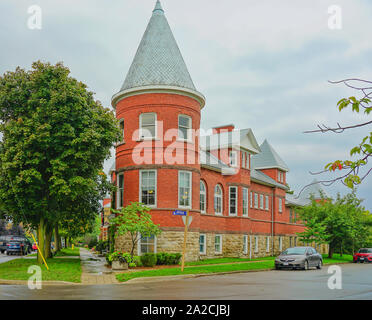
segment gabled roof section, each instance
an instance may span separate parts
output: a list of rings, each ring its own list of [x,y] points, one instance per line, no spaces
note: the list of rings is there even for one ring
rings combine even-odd
[[[290,194],[287,193],[286,196],[285,200],[285,204],[291,206],[305,206],[309,204],[310,204],[310,200],[306,198],[298,197],[294,195]]]
[[[205,168],[220,172],[223,174],[233,174],[235,173],[235,169],[229,166],[215,156],[209,152],[203,150],[199,150],[199,155],[200,165]]]
[[[124,82],[119,93],[115,94],[112,99],[112,104],[115,108],[116,103],[125,95],[131,94],[131,95],[148,90],[152,92],[163,92],[166,90],[177,90],[190,96],[198,100],[202,108],[206,102],[204,96],[196,90],[181,53],[165,16],[164,11],[159,1],[157,1],[150,20],[143,36]]]
[[[319,200],[322,199],[321,195],[322,193],[325,198],[330,198],[330,197],[325,191],[320,184],[315,178],[312,183],[305,188],[301,193],[300,197],[303,198],[310,199],[311,196],[313,196],[315,200]]]
[[[286,190],[288,190],[288,187],[275,181],[275,180],[258,170],[252,169],[251,172],[251,181],[253,181],[260,184],[264,184],[270,186],[277,187]]]
[[[252,167],[256,169],[264,169],[275,168],[280,169],[284,171],[289,171],[288,167],[271,145],[270,145],[266,139],[265,140],[260,147],[261,151],[262,152],[257,154],[252,157]]]
[[[256,139],[251,129],[247,127],[247,129],[236,130],[214,134],[200,137],[200,145],[202,149],[207,150],[215,150],[220,149],[231,148],[238,149],[243,148],[249,151],[253,154],[255,154],[261,151]]]

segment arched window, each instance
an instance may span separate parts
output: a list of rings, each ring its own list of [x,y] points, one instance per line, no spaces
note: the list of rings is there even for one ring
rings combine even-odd
[[[214,202],[215,214],[217,215],[221,215],[222,213],[223,197],[222,193],[222,189],[220,185],[216,185],[214,192]]]
[[[203,181],[200,181],[200,211],[203,213],[207,212],[206,211],[206,189],[205,185]]]

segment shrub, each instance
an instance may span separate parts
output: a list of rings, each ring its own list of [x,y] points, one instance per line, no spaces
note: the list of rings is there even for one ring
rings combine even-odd
[[[135,263],[137,267],[142,267],[143,265],[141,259],[141,257],[139,256],[133,256],[133,263]]]
[[[91,249],[96,246],[98,241],[97,240],[96,238],[92,238],[89,242],[88,244],[88,248]]]
[[[179,264],[180,260],[182,256],[180,253],[158,253],[156,254],[157,258],[157,265],[174,265]]]
[[[108,252],[105,257],[106,259],[107,264],[110,266],[112,265],[112,261],[110,259],[110,255]]]
[[[166,253],[165,253],[161,252],[163,253],[158,253],[156,254],[157,258],[157,265],[165,265],[167,264],[166,257]]]
[[[116,251],[108,255],[108,259],[110,262],[115,261],[119,261],[122,263],[127,263],[129,264],[133,262],[130,254],[128,253],[124,253]]]
[[[141,261],[143,265],[143,266],[147,267],[151,267],[155,266],[157,262],[157,258],[156,254],[152,253],[145,253],[145,254],[141,256]]]
[[[104,241],[100,240],[100,242],[99,240],[96,246],[96,250],[101,253],[104,251],[107,251],[109,247],[109,245],[108,241]]]

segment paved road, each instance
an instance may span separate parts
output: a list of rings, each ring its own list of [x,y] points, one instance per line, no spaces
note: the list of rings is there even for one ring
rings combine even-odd
[[[20,258],[20,256],[13,255],[9,256],[5,254],[1,254],[0,252],[0,263],[2,263],[15,259]]]
[[[326,272],[329,268],[325,267],[321,270],[297,271],[277,271],[244,273],[240,274],[220,275],[168,281],[111,285],[87,286],[83,285],[73,286],[45,286],[40,290],[29,290],[24,286],[0,285],[0,299],[99,299],[113,299],[134,300],[141,299],[150,300],[154,299],[161,300],[175,299],[184,300],[195,299],[199,300],[206,299],[218,300],[223,299],[241,300],[246,299],[365,299],[372,300],[372,265],[361,265],[350,264],[341,266],[343,274],[343,290],[330,290],[327,285],[330,275]]]

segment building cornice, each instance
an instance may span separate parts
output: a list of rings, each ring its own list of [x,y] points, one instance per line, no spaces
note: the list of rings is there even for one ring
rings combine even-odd
[[[115,110],[118,102],[125,98],[138,95],[152,93],[163,93],[176,94],[186,96],[191,98],[197,101],[200,105],[201,109],[205,106],[205,99],[204,95],[197,91],[191,89],[174,86],[164,85],[153,85],[149,86],[145,86],[132,88],[121,91],[115,94],[111,100],[111,104]]]

